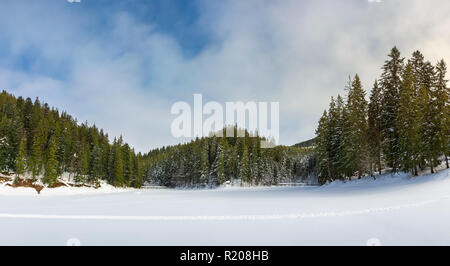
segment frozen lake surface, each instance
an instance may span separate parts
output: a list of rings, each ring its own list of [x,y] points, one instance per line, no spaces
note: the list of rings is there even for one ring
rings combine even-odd
[[[321,187],[226,188],[211,190],[179,190],[159,189],[137,190],[100,189],[96,191],[87,189],[67,188],[43,190],[40,196],[31,189],[15,189],[0,185],[0,245],[63,245],[70,244],[93,245],[363,245],[370,244],[393,245],[450,245],[450,170],[442,170],[437,174],[411,178],[405,174],[393,176],[385,175],[375,180],[367,179],[345,183],[337,182]]]

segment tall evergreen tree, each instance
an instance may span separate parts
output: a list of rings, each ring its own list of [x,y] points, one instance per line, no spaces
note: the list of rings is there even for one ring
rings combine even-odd
[[[345,127],[343,131],[343,157],[342,155],[343,163],[342,168],[347,176],[353,175],[353,173],[358,172],[358,176],[361,177],[365,170],[367,163],[367,122],[366,118],[367,110],[367,103],[365,99],[365,93],[362,87],[360,79],[358,75],[356,75],[351,84],[348,93],[345,116]]]
[[[329,140],[329,150],[330,170],[330,174],[332,179],[338,179],[342,178],[341,172],[343,165],[344,161],[343,154],[343,137],[344,119],[345,109],[344,102],[341,96],[339,94],[335,101],[332,97],[328,113],[329,117],[328,124],[329,134],[328,132]]]
[[[76,158],[77,159],[76,168],[75,173],[76,171],[75,181],[78,183],[83,183],[87,181],[88,181],[89,167],[90,154],[89,147],[85,142],[83,139],[79,144],[78,149],[80,150],[79,151]]]
[[[201,145],[200,157],[200,161],[201,165],[200,175],[201,183],[207,183],[209,178],[210,168],[209,158],[208,153],[209,155],[208,148],[208,144],[209,143],[205,142]]]
[[[219,146],[217,153],[218,162],[217,173],[218,184],[222,184],[226,182],[225,165],[225,143],[225,138],[222,138],[222,141],[220,145]]]
[[[318,180],[320,184],[324,184],[327,180],[331,178],[330,161],[329,151],[330,147],[329,128],[328,123],[329,123],[328,119],[328,115],[325,110],[321,118],[320,118],[318,127],[316,131],[316,139],[315,143],[316,147],[316,151],[318,162]]]
[[[9,150],[9,144],[6,136],[5,136],[4,132],[1,132],[0,137],[0,171],[4,171],[7,170],[8,166]],[[6,116],[3,116],[3,117],[0,123],[0,130],[6,128],[8,122]]]
[[[421,85],[422,93],[421,112],[423,116],[421,128],[421,141],[422,161],[431,167],[431,173],[434,173],[434,167],[438,165],[441,152],[441,147],[439,139],[440,133],[440,120],[443,117],[439,115],[438,105],[438,101],[436,97],[435,82],[435,70],[430,62],[425,62],[422,68],[422,81]]]
[[[124,176],[124,170],[122,154],[120,145],[121,141],[114,143],[114,150],[113,155],[114,157],[113,162],[114,160],[113,167],[114,170],[113,175],[114,181],[114,185],[118,187],[123,187],[125,183]]]
[[[420,140],[420,128],[421,118],[418,106],[417,95],[415,83],[417,82],[412,63],[408,63],[405,68],[402,79],[402,85],[400,90],[398,116],[397,123],[399,143],[400,159],[399,164],[404,172],[412,170],[414,175],[418,175],[417,168],[420,162],[420,155],[419,157],[420,148],[419,144]]]
[[[248,148],[246,144],[244,144],[244,148],[242,158],[240,161],[240,175],[239,173],[242,183],[243,183],[247,184],[250,180],[250,172],[249,157]]]
[[[100,178],[104,175],[102,161],[102,152],[100,147],[98,146],[94,146],[91,153],[90,166],[89,177],[88,181],[92,184],[94,184],[98,185]]]
[[[45,166],[45,172],[43,181],[51,187],[52,187],[56,184],[58,175],[58,171],[57,166],[58,168],[57,155],[57,148],[56,141],[54,137],[52,137],[49,142],[49,146],[48,150],[47,159]]]
[[[382,123],[381,116],[381,89],[378,85],[378,83],[376,80],[371,91],[370,101],[368,107],[368,137],[369,155],[371,175],[374,171],[374,165],[377,169],[380,175],[382,166],[381,163],[382,160],[381,155],[382,150],[381,143],[381,127]]]
[[[233,145],[235,146],[231,146],[230,150],[231,152],[229,160],[227,161],[229,176],[230,174],[231,179],[236,178],[238,178],[239,174],[239,156],[237,146],[239,145]]]
[[[34,133],[34,136],[32,148],[32,155],[30,167],[31,169],[33,179],[36,179],[41,173],[43,165],[44,156],[43,152],[43,148],[45,144],[45,132],[44,125],[43,121],[40,121],[39,125],[36,129]]]
[[[17,179],[22,175],[24,175],[27,166],[26,163],[27,163],[26,158],[26,138],[24,137],[22,137],[19,148],[19,152],[16,161],[16,179]]]
[[[450,89],[447,84],[449,82],[446,78],[447,69],[446,64],[444,60],[440,60],[436,67],[436,82],[435,86],[437,115],[439,129],[439,134],[440,150],[445,159],[447,168],[449,168],[448,156],[450,156]]]
[[[401,75],[403,70],[404,58],[401,57],[400,52],[395,46],[389,55],[389,59],[384,62],[383,71],[380,82],[382,89],[382,108],[381,112],[383,125],[382,123],[383,148],[387,164],[392,167],[392,171],[396,172],[398,168],[400,153],[399,148],[397,122],[398,115],[399,93],[402,82],[401,79]]]
[[[142,162],[141,164],[142,157],[140,153],[139,153],[136,159],[135,161],[134,159],[134,165],[136,178],[134,183],[133,186],[135,188],[141,188],[143,184],[143,175]]]
[[[24,128],[26,140],[26,148],[27,154],[31,154],[33,138],[33,126],[32,122],[33,110],[33,103],[31,99],[32,98],[27,98],[25,101],[23,112]]]

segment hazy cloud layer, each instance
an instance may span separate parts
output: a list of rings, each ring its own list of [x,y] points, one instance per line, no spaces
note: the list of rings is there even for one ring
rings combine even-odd
[[[170,124],[174,116],[170,115],[170,106],[180,100],[192,102],[194,93],[204,93],[205,100],[224,101],[280,101],[281,144],[291,144],[312,137],[319,117],[328,104],[330,96],[342,93],[349,75],[360,74],[367,92],[381,71],[380,67],[391,47],[397,45],[405,57],[419,48],[432,63],[442,58],[450,62],[450,15],[450,4],[447,0],[426,1],[386,0],[381,2],[360,0],[272,1],[196,1],[199,15],[194,27],[209,39],[195,55],[186,55],[182,40],[169,31],[162,31],[156,21],[137,19],[133,12],[112,7],[100,15],[92,10],[82,10],[83,3],[73,4],[62,1],[5,1],[0,11],[0,87],[8,89],[18,95],[39,97],[60,109],[66,110],[82,121],[87,120],[103,128],[113,136],[123,134],[126,140],[140,151],[179,142],[170,135]]]

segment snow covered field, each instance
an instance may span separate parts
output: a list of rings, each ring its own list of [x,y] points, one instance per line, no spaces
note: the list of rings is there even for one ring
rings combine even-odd
[[[87,188],[60,188],[43,190],[39,196],[33,189],[23,188],[15,189],[0,185],[0,245],[63,245],[70,244],[93,245],[363,245],[370,244],[393,245],[450,245],[450,170],[442,170],[437,174],[411,178],[404,174],[399,176],[384,175],[376,180],[367,179],[345,183],[337,182],[321,187],[228,188],[213,190],[120,190],[109,187],[98,190]]]

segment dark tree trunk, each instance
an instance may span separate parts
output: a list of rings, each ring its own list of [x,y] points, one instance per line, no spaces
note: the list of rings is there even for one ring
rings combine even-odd
[[[381,157],[382,156],[378,155],[378,166],[380,176],[382,173],[381,174],[382,169],[381,162]]]
[[[374,175],[374,165],[371,160],[370,165],[370,173],[371,177],[374,177],[375,173]]]

